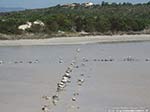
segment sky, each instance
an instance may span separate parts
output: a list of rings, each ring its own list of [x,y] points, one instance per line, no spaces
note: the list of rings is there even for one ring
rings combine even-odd
[[[72,3],[76,2],[75,3],[92,2],[98,4],[102,2],[102,1],[111,2],[124,2],[137,3],[141,3],[150,1],[150,0],[0,0],[0,7],[20,7],[28,9],[39,8],[43,8],[57,5],[58,4]]]

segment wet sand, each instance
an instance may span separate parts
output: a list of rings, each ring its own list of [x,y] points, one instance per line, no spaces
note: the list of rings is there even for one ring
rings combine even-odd
[[[108,43],[117,42],[115,43],[122,42],[131,42],[146,41],[150,41],[150,35],[146,35],[142,34],[143,35],[121,35],[105,36],[92,36],[76,37],[61,37],[57,38],[43,39],[33,39],[11,40],[1,40],[0,42],[0,46],[9,46],[26,45],[59,45],[62,44],[60,45],[68,44],[66,45],[71,44],[69,45],[75,44],[79,44],[96,43]]]
[[[149,89],[150,81],[150,72],[149,68],[150,64],[150,42],[138,42],[136,43],[133,42],[129,43],[112,43],[101,44],[97,43],[80,45],[57,45],[35,46],[0,46],[0,108],[2,112],[42,112],[42,108],[45,104],[50,111],[51,112],[106,112],[115,108],[140,109],[142,108],[144,110],[150,108],[150,87]],[[68,67],[68,66],[72,66],[72,72],[68,73],[71,75],[70,82],[66,83],[66,87],[64,87],[61,91],[57,91],[57,83],[61,81],[64,74]],[[52,102],[54,99],[46,100],[41,97],[43,96],[49,96],[51,99],[53,95],[58,95],[58,99],[55,106]],[[70,63],[74,62],[73,67]]]

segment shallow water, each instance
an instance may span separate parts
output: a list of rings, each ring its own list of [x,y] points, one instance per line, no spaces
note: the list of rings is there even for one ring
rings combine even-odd
[[[43,95],[47,95],[51,96],[55,94],[57,81],[61,81],[60,80],[67,67],[75,57],[77,47],[81,50],[77,59],[77,64],[80,68],[75,68],[71,74],[72,75],[71,82],[66,88],[60,95],[60,100],[57,106],[51,107],[52,111],[57,112],[76,112],[74,111],[83,112],[106,112],[114,108],[119,108],[123,107],[130,108],[138,108],[150,109],[150,87],[149,89],[150,81],[150,71],[149,69],[150,65],[150,61],[145,60],[150,58],[150,42],[140,42],[138,43],[126,43],[104,44],[71,45],[43,46],[27,46],[5,47],[0,47],[0,61],[4,62],[0,64],[0,107],[1,111],[6,112],[11,112],[9,111],[18,112],[41,112],[41,106],[48,103],[41,98]],[[77,85],[77,80],[81,78],[85,80],[82,86]],[[71,99],[76,91],[80,95],[76,96],[76,101],[71,101]],[[88,61],[86,62],[82,60],[84,56]],[[59,63],[60,57],[63,61],[63,63]],[[126,61],[127,58],[132,58],[133,60]],[[113,61],[108,61],[109,59],[113,59]],[[84,76],[80,76],[83,72]],[[108,59],[107,61],[104,59]]]

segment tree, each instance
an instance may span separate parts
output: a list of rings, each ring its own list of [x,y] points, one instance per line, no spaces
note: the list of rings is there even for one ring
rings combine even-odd
[[[102,1],[101,6],[108,6],[110,4],[108,2]]]
[[[95,28],[96,26],[96,31],[101,32],[106,32],[110,30],[110,23],[108,19],[109,18],[103,17],[105,16],[101,16],[97,18],[96,20],[96,24]]]
[[[79,32],[83,30],[84,28],[84,18],[80,16],[77,16],[74,21],[76,27],[76,31]]]

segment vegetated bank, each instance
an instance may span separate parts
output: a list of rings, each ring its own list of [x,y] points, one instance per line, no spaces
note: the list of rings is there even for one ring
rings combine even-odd
[[[14,12],[0,13],[0,39],[18,39],[31,38],[35,39],[38,38],[45,38],[66,36],[70,36],[93,35],[102,35],[125,34],[150,34],[150,2],[141,4],[121,3],[112,3],[110,4],[106,2],[102,2],[101,4],[85,3],[82,4],[76,3],[69,4],[59,5],[52,7],[40,9],[36,9]]]

